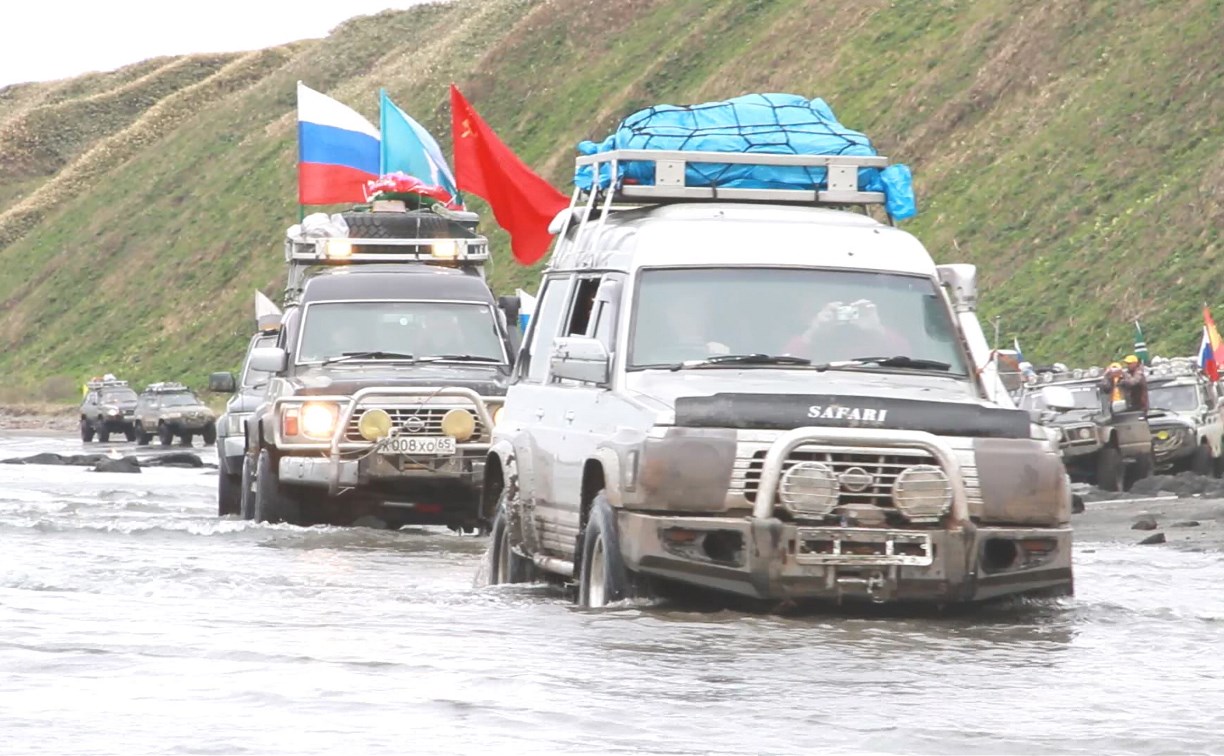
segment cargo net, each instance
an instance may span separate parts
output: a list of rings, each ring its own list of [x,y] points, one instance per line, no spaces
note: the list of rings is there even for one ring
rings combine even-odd
[[[822,99],[809,100],[793,95],[748,95],[727,101],[688,106],[660,105],[641,110],[624,119],[615,133],[600,143],[585,142],[578,147],[584,155],[617,149],[790,155],[875,156],[876,152],[865,135],[842,126]],[[825,167],[703,163],[688,163],[686,173],[686,186],[762,189],[827,189]],[[653,185],[655,168],[651,161],[629,161],[620,168],[620,180],[625,184]],[[862,191],[878,190],[878,169],[860,169],[859,180]],[[579,188],[590,189],[590,166],[581,166],[574,178]],[[610,182],[610,168],[601,165],[599,188],[607,188]]]

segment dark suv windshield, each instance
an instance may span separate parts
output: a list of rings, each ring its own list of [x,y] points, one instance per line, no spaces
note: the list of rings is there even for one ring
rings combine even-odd
[[[161,405],[165,407],[192,406],[200,404],[199,400],[195,395],[188,393],[176,393],[172,394],[163,394],[161,398]]]
[[[872,357],[905,357],[947,364],[947,374],[967,374],[950,313],[933,280],[919,276],[839,270],[735,267],[718,268],[647,269],[640,274],[629,358],[629,369],[673,364],[720,355],[790,355],[821,363]]]
[[[100,403],[105,404],[129,404],[135,402],[137,398],[136,394],[133,390],[127,389],[112,389],[102,391],[100,395]]]
[[[1196,385],[1156,385],[1149,388],[1149,406],[1153,409],[1161,409],[1173,411],[1190,412],[1196,411],[1200,405],[1200,401]]]
[[[297,356],[298,363],[318,362],[356,354],[410,355],[418,359],[441,355],[465,355],[503,362],[505,356],[492,305],[476,303],[431,302],[323,302],[306,305]]]

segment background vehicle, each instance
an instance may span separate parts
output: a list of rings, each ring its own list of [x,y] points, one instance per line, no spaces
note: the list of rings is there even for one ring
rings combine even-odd
[[[1128,489],[1137,480],[1151,475],[1155,464],[1150,427],[1142,412],[1126,412],[1124,406],[1112,407],[1098,385],[1102,372],[1100,368],[1045,374],[1040,381],[1027,385],[1021,397],[1021,408],[1034,412],[1042,424],[1059,432],[1061,454],[1073,480],[1090,483],[1110,492]]]
[[[132,441],[137,438],[132,416],[137,404],[137,395],[128,385],[127,381],[119,380],[110,375],[105,378],[90,380],[86,385],[86,393],[80,408],[80,429],[82,442],[90,442],[96,436],[99,442],[108,442],[110,433],[123,433],[127,441]]]
[[[881,202],[883,196],[859,190],[859,169],[885,165],[884,158],[702,154],[655,151],[580,157],[579,164],[655,160],[655,186],[626,185],[566,211],[489,456],[484,503],[493,523],[492,582],[519,582],[540,572],[576,583],[579,603],[593,607],[629,595],[639,584],[711,591],[767,602],[864,600],[945,605],[1017,594],[1071,591],[1070,491],[1064,466],[1040,428],[1011,404],[1001,383],[983,381],[978,368],[991,360],[975,314],[976,288],[972,266],[937,266],[913,236],[836,205]],[[684,185],[686,162],[736,162],[789,166],[800,162],[828,169],[830,190],[708,189]]]
[[[1172,360],[1153,365],[1149,372],[1149,419],[1156,470],[1174,472],[1191,471],[1201,475],[1219,475],[1224,457],[1224,422],[1221,417],[1221,401],[1214,385],[1191,360]]]
[[[226,411],[217,419],[218,437],[218,512],[220,516],[240,513],[242,464],[245,452],[245,422],[262,401],[271,374],[250,367],[250,357],[255,348],[275,346],[283,312],[257,291],[256,296],[256,332],[249,341],[238,381],[230,372],[216,372],[209,376],[209,391],[234,394],[227,402]]]
[[[242,516],[266,521],[351,523],[370,514],[395,527],[410,523],[444,524],[458,530],[480,528],[478,501],[493,414],[500,405],[517,339],[507,325],[518,318],[513,298],[496,302],[481,273],[488,242],[460,228],[454,237],[290,240],[287,250],[291,265],[288,306],[276,346],[253,350],[249,366],[273,374],[264,401],[247,423]],[[307,276],[302,269],[308,265],[323,268]]]
[[[216,439],[215,414],[195,393],[182,384],[173,382],[161,382],[148,385],[139,397],[134,416],[138,444],[147,445],[154,436],[162,445],[169,446],[175,438],[180,439],[183,445],[191,445],[194,435],[200,435],[205,445],[212,445]]]

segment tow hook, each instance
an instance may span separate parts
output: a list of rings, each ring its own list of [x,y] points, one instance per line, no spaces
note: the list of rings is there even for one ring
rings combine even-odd
[[[865,575],[837,575],[836,580],[839,598],[848,593],[855,593],[865,595],[874,603],[882,603],[886,601],[889,593],[887,581],[881,572],[876,571]]]

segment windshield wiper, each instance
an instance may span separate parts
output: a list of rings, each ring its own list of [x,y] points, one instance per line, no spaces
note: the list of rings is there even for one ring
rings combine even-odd
[[[500,358],[489,357],[485,356],[468,354],[443,354],[439,355],[430,355],[417,359],[422,362],[447,361],[485,362],[499,364],[503,362]]]
[[[950,363],[934,360],[910,357],[903,355],[888,357],[858,357],[850,359],[846,362],[861,364],[873,364],[883,367],[906,368],[939,371],[948,371],[952,368]]]
[[[762,353],[738,354],[716,355],[704,359],[685,361],[667,366],[670,370],[675,371],[683,369],[729,364],[752,365],[776,365],[807,366],[812,364],[810,359],[788,355],[770,355]]]
[[[369,351],[345,352],[338,356],[326,359],[320,364],[325,365],[358,359],[393,360],[415,360],[414,355],[405,353],[382,351]]]

